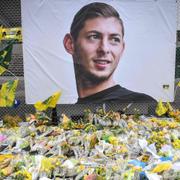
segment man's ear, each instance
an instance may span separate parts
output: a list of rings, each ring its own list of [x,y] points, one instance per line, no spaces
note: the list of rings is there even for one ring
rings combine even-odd
[[[125,49],[125,43],[123,39],[123,46],[120,57],[120,59],[123,54]]]
[[[125,49],[125,42],[123,40],[123,53]]]
[[[74,45],[72,37],[69,33],[65,35],[63,42],[65,48],[67,52],[71,54],[72,56],[74,52]]]

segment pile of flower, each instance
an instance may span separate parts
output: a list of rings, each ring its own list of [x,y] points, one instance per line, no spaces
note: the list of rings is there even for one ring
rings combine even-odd
[[[180,110],[171,111],[167,117],[148,117],[141,115],[127,115],[112,111],[106,112],[101,108],[97,112],[93,113],[89,110],[85,112],[83,118],[73,121],[62,113],[58,127],[50,125],[51,119],[41,112],[27,117],[25,122],[17,122],[17,126],[10,127],[5,124],[1,123],[0,132],[0,179],[28,179],[53,179],[98,180],[119,179],[117,180],[144,179],[156,180],[165,179],[180,179]]]

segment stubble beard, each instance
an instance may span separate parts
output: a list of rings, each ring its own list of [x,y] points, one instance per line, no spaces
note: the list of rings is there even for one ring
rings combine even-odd
[[[110,73],[111,74],[99,76],[93,73],[92,73],[84,68],[83,65],[75,63],[74,62],[75,75],[77,83],[77,86],[80,86],[85,88],[92,87],[96,85],[101,84],[103,82],[108,80],[112,75],[115,69]]]

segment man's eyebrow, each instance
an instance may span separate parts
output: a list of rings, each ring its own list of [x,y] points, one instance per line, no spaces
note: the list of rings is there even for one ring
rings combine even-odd
[[[113,36],[117,36],[122,37],[122,35],[118,33],[113,33],[109,35]]]
[[[92,30],[90,31],[85,32],[88,34],[90,33],[103,34],[102,32],[95,30]],[[110,33],[110,36],[117,36],[121,37],[123,36],[119,33]]]
[[[94,30],[89,31],[85,32],[88,34],[91,33],[102,34],[101,32]]]

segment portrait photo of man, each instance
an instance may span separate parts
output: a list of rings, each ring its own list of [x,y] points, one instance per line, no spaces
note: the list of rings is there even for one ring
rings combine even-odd
[[[22,11],[23,52],[26,104],[33,104],[38,101],[43,100],[52,95],[54,92],[61,91],[62,94],[58,104],[76,104],[99,103],[149,103],[159,101],[159,100],[173,102],[174,98],[175,51],[176,33],[176,4],[175,0],[156,0],[143,1],[125,0],[112,0],[114,1],[103,0],[99,2],[94,0],[85,1],[81,0],[42,1],[38,0],[26,1],[21,1]]]

